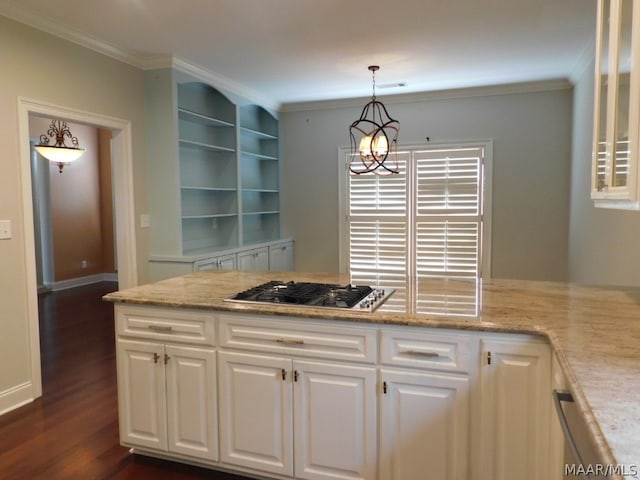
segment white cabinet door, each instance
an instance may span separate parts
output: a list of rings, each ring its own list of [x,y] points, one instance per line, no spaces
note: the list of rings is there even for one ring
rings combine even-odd
[[[482,339],[481,352],[485,364],[481,367],[482,401],[481,453],[483,478],[487,480],[547,480],[549,461],[551,387],[550,354],[548,344],[510,338],[504,340]]]
[[[166,345],[164,358],[166,374],[167,404],[169,426],[168,431],[168,447],[170,451],[208,460],[218,460],[218,447],[217,410],[215,354],[213,349]]]
[[[380,479],[411,480],[428,477],[443,480],[469,479],[468,467],[470,430],[469,425],[469,377],[452,374],[382,369],[380,373],[384,391],[381,397],[380,436]]]
[[[285,242],[287,243],[278,244],[269,246],[269,269],[272,271],[291,271],[294,269],[293,242]]]
[[[162,344],[147,342],[118,339],[117,344],[118,395],[119,411],[119,426],[121,443],[125,445],[147,447],[163,450],[167,450],[167,434],[164,369],[162,364],[163,348]]]
[[[376,479],[376,369],[372,367],[351,366],[294,360],[294,400],[295,478],[308,479]]]
[[[238,252],[237,256],[238,260],[238,269],[248,271],[269,271],[269,252],[267,247],[265,247],[261,248]]]
[[[220,453],[221,461],[227,464],[241,466],[287,476],[293,476],[292,406],[291,369],[291,360],[285,358],[229,352],[219,352],[220,408]]]
[[[194,264],[194,271],[213,270],[236,270],[236,254],[229,254],[197,261]]]

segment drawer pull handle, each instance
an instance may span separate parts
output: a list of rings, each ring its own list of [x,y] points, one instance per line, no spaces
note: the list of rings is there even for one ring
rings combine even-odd
[[[436,358],[441,356],[438,352],[429,351],[425,351],[407,350],[409,351],[401,352],[407,355],[431,358]]]
[[[276,338],[275,342],[280,343],[286,345],[304,345],[304,340],[300,339]]]
[[[153,325],[148,325],[148,329],[158,332],[171,332],[172,330],[172,326],[155,325],[151,324]]]

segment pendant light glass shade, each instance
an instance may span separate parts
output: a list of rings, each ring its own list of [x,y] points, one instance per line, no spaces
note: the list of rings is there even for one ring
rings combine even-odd
[[[37,152],[44,157],[57,165],[60,173],[62,173],[64,165],[68,164],[78,159],[85,151],[84,147],[80,149],[77,138],[72,135],[66,122],[59,120],[52,120],[46,135],[42,134],[40,137],[40,144],[34,146]],[[55,137],[56,141],[55,145],[49,145],[50,138]],[[72,146],[67,146],[65,142],[65,137],[69,138]]]
[[[365,105],[359,119],[352,123],[350,127],[351,153],[349,168],[351,172],[356,174],[371,173],[382,175],[395,174],[399,173],[399,167],[397,161],[397,141],[399,130],[399,122],[390,117],[384,104],[376,100],[375,91],[375,73],[380,67],[371,65],[368,69],[372,72],[373,82],[373,93],[372,100]]]

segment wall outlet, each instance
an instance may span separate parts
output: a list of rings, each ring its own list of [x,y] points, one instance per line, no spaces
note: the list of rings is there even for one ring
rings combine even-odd
[[[149,228],[150,226],[150,218],[149,214],[141,214],[140,217],[140,227],[143,228]]]
[[[9,220],[0,220],[0,240],[3,239],[9,239],[12,237],[11,230],[11,221]]]
[[[84,269],[88,268],[88,261],[86,260],[82,260],[81,265],[82,268]]]

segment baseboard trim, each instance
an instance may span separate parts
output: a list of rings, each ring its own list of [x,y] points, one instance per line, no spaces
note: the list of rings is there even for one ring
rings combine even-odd
[[[118,282],[118,273],[102,273],[98,274],[92,275],[54,282],[44,286],[50,291],[58,291],[66,289],[89,285],[105,281],[109,281]]]
[[[34,401],[32,383],[30,382],[26,382],[16,386],[2,392],[0,392],[0,416],[33,401]]]

